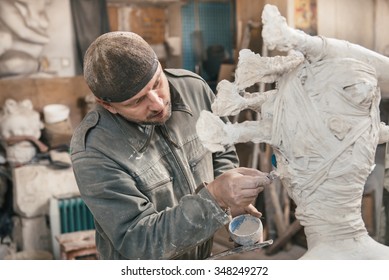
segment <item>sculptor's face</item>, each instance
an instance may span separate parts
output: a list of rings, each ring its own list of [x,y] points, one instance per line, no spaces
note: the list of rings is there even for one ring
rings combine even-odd
[[[163,124],[171,117],[171,103],[169,87],[167,79],[162,69],[160,64],[155,74],[148,84],[137,94],[131,98],[122,102],[114,102],[108,103],[98,99],[97,100],[102,106],[114,114],[118,114],[130,121],[142,124]]]

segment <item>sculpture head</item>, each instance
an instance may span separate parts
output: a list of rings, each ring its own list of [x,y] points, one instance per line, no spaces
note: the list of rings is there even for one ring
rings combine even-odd
[[[361,190],[374,163],[374,157],[379,137],[380,121],[378,108],[380,97],[375,71],[371,66],[353,59],[343,59],[339,58],[302,65],[279,80],[279,88],[275,102],[274,118],[271,142],[277,156],[279,172],[289,187],[297,192],[291,196],[298,200],[315,192],[317,188],[329,180],[332,184],[345,185],[340,178],[347,174],[347,185],[360,186]]]
[[[0,115],[0,135],[3,140],[6,140],[14,136],[23,136],[32,137],[36,139],[40,138],[43,125],[38,112],[34,110],[30,100],[25,100],[18,102],[12,99],[7,99],[3,107],[3,109]],[[25,163],[32,159],[36,152],[36,148],[29,142],[23,141],[10,146],[6,145],[7,160],[12,163]]]

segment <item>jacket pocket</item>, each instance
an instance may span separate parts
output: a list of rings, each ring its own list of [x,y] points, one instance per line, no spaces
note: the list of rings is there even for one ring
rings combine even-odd
[[[196,156],[190,159],[189,163],[190,169],[194,179],[195,179],[196,186],[198,186],[203,182],[209,182],[213,180],[213,170],[212,155],[208,150],[204,149],[199,149],[200,152],[196,154]]]
[[[153,185],[149,185],[147,189],[148,190],[144,190],[144,194],[149,198],[150,202],[152,202],[155,208],[158,212],[163,210],[167,207],[172,207],[176,205],[178,203],[174,195],[173,184],[173,180],[172,176],[167,178],[161,179],[159,182]]]

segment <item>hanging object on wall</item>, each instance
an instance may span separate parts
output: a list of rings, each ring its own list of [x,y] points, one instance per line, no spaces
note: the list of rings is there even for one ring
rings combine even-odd
[[[294,22],[295,28],[303,31],[308,34],[313,36],[318,34],[317,19],[317,0],[294,0],[294,12],[295,10],[294,18]]]
[[[130,8],[129,15],[129,31],[136,33],[142,37],[146,41],[151,45],[162,44],[165,42],[165,33],[166,17],[164,8],[156,7],[140,7],[134,6]]]

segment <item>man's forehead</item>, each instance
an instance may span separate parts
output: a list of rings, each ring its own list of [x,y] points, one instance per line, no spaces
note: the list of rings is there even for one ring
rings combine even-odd
[[[160,63],[156,72],[152,78],[141,91],[140,91],[134,96],[129,99],[122,102],[124,104],[131,103],[131,101],[135,100],[141,97],[146,94],[147,94],[148,91],[152,89],[154,84],[160,79],[163,73]]]

